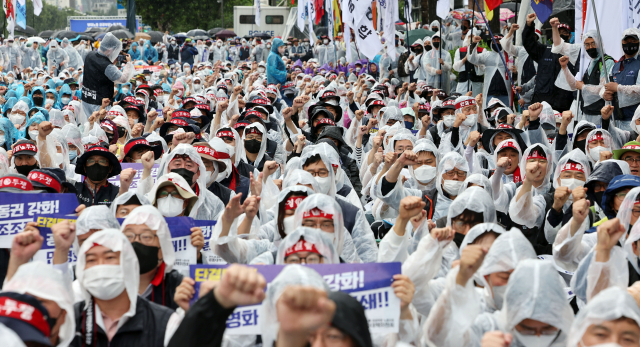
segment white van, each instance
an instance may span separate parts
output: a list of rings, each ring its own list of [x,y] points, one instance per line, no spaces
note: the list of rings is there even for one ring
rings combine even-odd
[[[264,2],[261,6],[260,20],[260,26],[255,25],[255,20],[256,10],[254,6],[234,6],[234,24],[233,28],[235,33],[240,37],[262,33],[268,33],[271,37],[283,35],[289,15],[290,11],[288,7],[279,7],[267,6]]]

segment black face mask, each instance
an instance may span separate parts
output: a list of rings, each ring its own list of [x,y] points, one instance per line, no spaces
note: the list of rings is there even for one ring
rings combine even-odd
[[[585,150],[586,139],[584,139],[579,141],[574,141],[574,149],[580,149],[584,154]]]
[[[274,104],[276,100],[276,98],[273,98],[269,97],[268,99],[270,100],[271,104]]]
[[[604,196],[604,191],[600,191],[595,193],[594,194],[596,198],[596,203],[600,206],[602,202],[603,194]],[[601,207],[602,209],[602,206]]]
[[[180,168],[178,169],[174,169],[170,171],[178,174],[186,180],[189,185],[189,186],[193,185],[193,180],[194,172],[188,170],[184,168]]]
[[[435,32],[438,32],[439,28],[437,27],[430,29]]]
[[[425,51],[427,52],[432,50],[432,46],[431,45],[427,45],[426,47],[425,45]]]
[[[110,169],[108,166],[104,166],[100,165],[96,162],[94,165],[86,167],[85,170],[86,175],[91,181],[95,182],[99,182],[107,178],[108,175],[110,171]]]
[[[492,44],[491,47],[494,52],[501,52],[502,50],[502,48],[500,44],[499,43],[496,47],[496,45]]]
[[[568,35],[560,35],[563,41],[564,41],[568,43],[570,42],[570,36]]]
[[[462,27],[461,25],[461,29],[463,32],[468,30],[469,28],[467,26],[463,25]]]
[[[434,48],[438,49],[440,46],[440,42],[433,42],[432,44]]]
[[[32,165],[28,165],[16,166],[16,170],[21,174],[27,176],[32,170],[40,168],[37,162],[36,161],[36,164]]]
[[[638,52],[639,44],[637,43],[625,43],[627,44],[622,44],[623,50],[626,55],[634,55]]]
[[[122,127],[117,127],[118,134],[120,138],[121,138],[125,136],[125,132],[126,130]]]
[[[461,245],[464,239],[465,235],[461,234],[462,233],[455,232],[453,242],[460,248]]]
[[[258,153],[261,147],[261,141],[260,141],[256,139],[251,139],[253,140],[249,140],[245,141],[245,148],[249,153],[256,154]]]
[[[593,59],[595,59],[598,55],[598,53],[597,48],[590,48],[586,50],[587,54]]]
[[[33,97],[33,101],[36,106],[42,106],[43,104],[43,102],[44,98],[42,97]]]
[[[109,143],[112,143],[114,139],[114,134],[105,133],[107,134],[107,137],[109,141]]]
[[[153,246],[146,246],[139,242],[133,242],[131,247],[133,247],[139,262],[140,270],[140,274],[144,274],[151,271],[157,267],[159,262],[158,253],[159,247]]]
[[[416,54],[420,54],[424,51],[421,48],[417,47],[415,48],[413,48],[412,51]]]

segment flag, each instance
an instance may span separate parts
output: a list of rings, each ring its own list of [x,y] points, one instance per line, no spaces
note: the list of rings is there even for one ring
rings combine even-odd
[[[368,16],[363,16],[360,22],[357,27],[354,31],[356,38],[357,45],[361,53],[365,55],[368,59],[373,60],[375,57],[381,50],[383,46],[377,33],[373,27],[372,22],[366,17]]]
[[[26,0],[17,0],[17,2],[14,1],[15,8],[16,24],[20,27],[24,29],[26,28]]]
[[[324,14],[324,9],[323,0],[315,0],[315,23],[317,26],[320,22]]]
[[[38,17],[41,12],[43,8],[42,0],[33,0],[34,12],[34,13]]]
[[[398,1],[394,0],[379,0],[379,3],[382,8],[382,13],[384,17],[384,24],[383,29],[387,50],[387,54],[391,59],[392,61],[396,61],[397,57],[396,56],[397,54],[395,46],[395,26],[399,17]]]
[[[373,0],[372,4],[371,5],[371,12],[373,28],[376,30],[378,30],[377,22],[378,20],[377,6],[376,5],[377,1],[375,0]]]
[[[489,10],[487,11],[491,11],[503,3],[503,0],[485,0],[485,8]],[[531,0],[534,1],[536,0]]]
[[[307,17],[308,21],[309,35],[311,47],[315,44],[315,35],[313,31],[313,23],[315,16],[315,7],[313,3],[313,0],[307,0]]]
[[[346,52],[346,58],[347,62],[351,62],[352,60],[351,38],[351,29],[347,24],[344,28],[344,40]]]
[[[540,22],[545,23],[551,14],[553,7],[553,0],[531,0],[531,6]]]
[[[255,25],[257,25],[259,27],[261,24],[261,13],[260,0],[254,0],[254,8],[256,9],[256,13],[254,17],[255,19]]]
[[[334,38],[334,29],[333,31],[334,24],[335,18],[334,20],[333,0],[326,0],[326,4],[325,4],[327,16],[327,33],[329,38],[332,42],[333,44]]]
[[[16,16],[15,11],[15,0],[3,0],[3,8],[6,16],[7,22],[7,30],[9,35],[9,39],[14,37],[15,21]]]
[[[436,13],[439,18],[444,19],[446,18],[450,11],[450,1],[446,0],[438,0],[437,5]],[[486,3],[485,1],[485,5],[486,7]]]
[[[488,3],[485,1],[484,5],[485,9],[486,17],[488,21],[491,21],[493,17],[493,11],[488,9]]]
[[[304,33],[305,25],[305,21],[307,18],[307,10],[306,1],[304,0],[298,0],[297,15],[297,25],[300,31]]]
[[[339,35],[338,34],[341,32],[342,24],[341,11],[338,0],[333,0],[333,4],[334,20],[334,29],[333,27],[334,33],[334,37]]]

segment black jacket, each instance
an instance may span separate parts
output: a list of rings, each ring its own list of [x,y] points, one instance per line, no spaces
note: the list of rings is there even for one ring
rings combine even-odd
[[[208,188],[208,190],[215,194],[221,201],[222,201],[225,206],[227,205],[231,197],[232,190],[218,182],[213,182]]]
[[[152,284],[153,288],[151,294],[145,298],[152,302],[169,308],[176,311],[179,306],[175,303],[174,298],[175,293],[177,288],[180,284],[182,282],[183,276],[181,273],[176,270],[171,270],[168,274],[164,274],[164,278],[160,284],[156,286]]]
[[[76,193],[79,204],[83,204],[87,207],[95,205],[106,205],[108,208],[112,202],[117,196],[120,188],[108,182],[103,186],[98,188],[97,193],[94,193],[88,186],[85,182],[76,182],[75,185]]]
[[[119,328],[110,342],[107,336],[103,329],[96,325],[86,323],[93,321],[87,317],[91,313],[85,309],[85,302],[83,301],[75,304],[76,336],[69,346],[92,346],[107,347],[111,346],[132,347],[163,347],[166,327],[170,317],[174,312],[173,310],[151,302],[138,296],[136,303],[136,311],[134,316],[129,318],[125,324]],[[93,339],[93,343],[89,344],[85,344],[85,335],[87,330],[85,324],[94,329]]]

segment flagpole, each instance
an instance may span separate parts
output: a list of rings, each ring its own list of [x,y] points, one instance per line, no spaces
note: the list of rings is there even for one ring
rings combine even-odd
[[[406,40],[407,50],[410,51],[409,38],[409,32],[408,19],[409,19],[407,15],[407,4],[408,0],[404,0],[405,24],[407,33],[406,34]],[[395,28],[395,22],[394,24],[394,30]]]
[[[592,7],[596,26],[598,36],[600,44],[603,47],[600,47],[601,51],[601,60],[603,67],[605,70],[605,77],[606,83],[610,82],[609,78],[608,71],[606,71],[606,66],[604,54],[604,48],[602,38],[600,33],[598,17],[597,16],[597,11],[596,9],[594,0],[591,0]]]
[[[484,14],[484,12],[480,11],[481,14],[485,23],[487,23],[487,29],[489,30],[491,37],[491,39],[494,45],[498,50],[499,51],[498,53],[502,62],[507,73],[505,74],[509,81],[512,87],[512,91],[514,91],[518,100],[520,99],[520,95],[519,94],[515,89],[514,84],[512,78],[508,72],[509,72],[504,56],[498,47],[497,43],[495,40],[494,36],[486,18]],[[475,4],[479,7],[478,0],[474,0]],[[520,110],[520,105],[516,102],[513,104],[518,105],[518,110]]]
[[[442,33],[443,33],[442,25],[442,21],[443,20],[439,19],[440,27],[440,40],[439,55],[439,59],[438,63],[440,68],[441,73],[439,76],[439,89],[442,89],[442,65],[440,62],[442,55],[442,50],[444,47],[443,37]]]
[[[473,29],[474,29],[475,11],[475,7],[472,3],[472,18],[470,32],[471,30],[471,36],[467,50],[466,56],[468,61],[468,56],[470,53],[471,45],[473,38],[474,34]],[[466,63],[465,66],[465,71],[467,72],[468,80],[468,91],[472,91],[472,83],[470,77],[470,73],[466,68]]]

